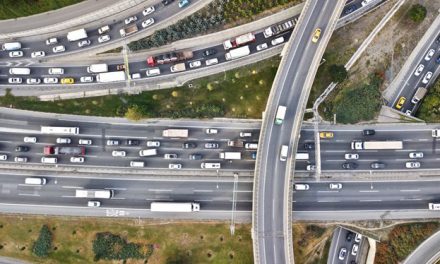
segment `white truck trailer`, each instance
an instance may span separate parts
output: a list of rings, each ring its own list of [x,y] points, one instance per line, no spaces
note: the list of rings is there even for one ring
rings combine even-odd
[[[75,197],[80,198],[94,198],[109,199],[113,197],[114,193],[114,191],[113,190],[99,189],[77,189],[75,193]]]
[[[87,38],[88,36],[86,31],[83,27],[82,29],[78,29],[67,33],[67,37],[68,41],[72,42],[75,41]]]
[[[117,71],[115,72],[109,72],[101,73],[97,74],[96,78],[97,82],[102,83],[114,82],[119,81],[125,81],[126,79],[126,75],[124,71]]]
[[[108,72],[108,65],[104,63],[100,63],[102,64],[91,64],[91,65],[87,67],[87,72],[90,73],[99,73]]]
[[[222,152],[219,154],[219,158],[221,159],[232,160],[241,160],[241,152]]]
[[[167,129],[162,131],[162,135],[163,137],[176,138],[187,138],[189,133],[188,129]]]
[[[351,145],[351,149],[356,150],[394,150],[403,149],[403,142],[401,141],[352,141]]]
[[[239,48],[233,49],[226,53],[225,56],[226,60],[231,60],[240,58],[246,56],[250,54],[250,50],[248,45]]]
[[[185,203],[173,202],[152,202],[150,207],[151,211],[156,212],[195,212],[200,211],[200,204],[198,203],[184,202]]]

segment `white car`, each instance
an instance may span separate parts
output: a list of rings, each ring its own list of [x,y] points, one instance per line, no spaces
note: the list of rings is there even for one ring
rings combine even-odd
[[[133,73],[132,75],[132,79],[140,79],[141,78],[141,74],[139,73]]]
[[[407,167],[405,168],[420,168],[421,165],[420,162],[406,162],[405,166]]]
[[[158,141],[147,141],[147,147],[160,147],[160,142]]]
[[[412,112],[412,110],[406,110],[405,113],[407,116],[411,116]]]
[[[99,43],[103,43],[109,41],[111,39],[109,35],[103,35],[99,37],[98,40]]]
[[[315,171],[316,169],[316,165],[315,165],[310,164],[306,166],[306,170],[309,171]]]
[[[414,73],[415,76],[419,76],[423,70],[424,69],[424,65],[422,64],[420,64],[416,69]]]
[[[353,154],[348,153],[346,154],[345,155],[345,159],[348,160],[355,160],[359,159],[359,154],[355,154],[357,153]]]
[[[180,164],[169,164],[169,169],[181,169],[182,167],[182,165]]]
[[[93,76],[82,76],[84,77],[80,77],[80,82],[84,83],[88,83],[93,82],[94,79]]]
[[[284,37],[278,37],[280,38],[273,39],[271,42],[272,45],[274,46],[280,44],[284,42]]]
[[[87,206],[90,207],[99,207],[101,206],[101,202],[99,201],[88,201]]]
[[[0,160],[5,161],[3,160],[7,160],[8,156],[5,154],[0,154]]]
[[[153,13],[155,11],[155,7],[153,6],[151,6],[149,7],[144,10],[143,10],[142,14],[143,12],[143,16],[146,16]]]
[[[21,84],[22,82],[22,78],[19,78],[16,77],[12,78],[8,78],[8,83],[13,84],[13,83],[17,84]]]
[[[424,155],[423,152],[411,152],[410,154],[409,152],[409,157],[412,158],[416,159],[419,158],[423,158]]]
[[[347,252],[347,249],[345,248],[341,248],[340,252],[339,253],[339,257],[338,255],[339,260],[344,260],[346,256]]]
[[[13,58],[16,57],[23,57],[23,52],[21,51],[13,51],[9,52],[9,57]]]
[[[137,21],[137,16],[133,16],[126,18],[124,21],[126,25],[127,25],[133,22]]]
[[[206,60],[205,62],[207,66],[213,65],[218,63],[218,59],[217,58],[213,58],[213,59]]]
[[[124,157],[126,156],[126,152],[121,150],[116,150],[112,151],[112,156],[115,157]]]
[[[176,154],[164,154],[164,159],[174,159],[178,158],[178,155]]]
[[[69,144],[71,143],[71,139],[69,138],[57,138],[56,141],[57,144]]]
[[[201,61],[193,61],[189,63],[189,67],[192,68],[196,68],[201,66],[202,65]]]
[[[70,162],[75,163],[84,163],[84,159],[85,161],[84,157],[71,157],[70,160]]]
[[[82,145],[92,145],[92,140],[88,139],[79,139],[79,143],[77,144]]]
[[[267,43],[262,43],[264,44],[257,45],[256,50],[259,51],[263,50],[268,48],[268,47]]]
[[[106,145],[111,146],[116,146],[120,144],[119,140],[114,140],[110,139],[106,141]]]
[[[364,6],[365,6],[371,3],[373,0],[365,0],[363,1],[362,1],[361,5]]]
[[[51,50],[55,53],[58,53],[66,51],[65,50],[65,46],[61,45],[57,46],[56,46]]]
[[[86,40],[79,41],[78,43],[78,47],[81,47],[79,48],[91,45],[91,41],[86,39]]]
[[[150,18],[142,22],[142,27],[145,28],[146,28],[152,25],[153,23],[154,25],[155,20],[152,18]]]
[[[28,78],[26,81],[27,84],[39,84],[41,83],[41,79],[39,78]]]
[[[422,81],[423,84],[427,84],[431,78],[433,74],[432,72],[427,72]]]
[[[359,248],[359,245],[358,244],[354,244],[352,248],[351,255],[356,256]]]
[[[51,84],[58,83],[58,78],[50,77],[46,78],[45,79],[44,77],[43,82],[47,84]]]
[[[240,132],[239,135],[241,137],[252,137],[252,133],[250,132]]]
[[[23,156],[16,156],[14,159],[15,162],[24,163],[26,163],[28,160],[28,158]]]
[[[37,143],[37,137],[24,137],[24,142],[27,143]]]
[[[48,45],[57,44],[58,42],[57,38],[55,36],[54,38],[50,38],[46,40],[46,45]]]
[[[362,235],[358,233],[356,233],[355,240],[355,242],[359,243],[361,240],[362,239]]]
[[[205,130],[206,134],[217,134],[218,133],[218,129],[209,128]]]
[[[431,60],[432,56],[435,54],[435,50],[434,49],[430,49],[427,53],[424,58],[425,61],[427,61]]]
[[[45,57],[45,55],[46,55],[44,51],[36,51],[31,53],[31,57],[34,58]]]
[[[333,190],[338,190],[342,189],[342,184],[340,183],[330,183],[329,186],[330,189]]]

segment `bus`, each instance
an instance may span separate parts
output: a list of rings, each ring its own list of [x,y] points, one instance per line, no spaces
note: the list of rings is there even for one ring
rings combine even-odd
[[[41,133],[46,134],[66,134],[75,135],[79,134],[79,127],[59,127],[45,126],[41,126]]]

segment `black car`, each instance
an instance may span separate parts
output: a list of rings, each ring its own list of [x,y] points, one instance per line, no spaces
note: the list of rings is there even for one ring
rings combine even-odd
[[[182,148],[186,149],[195,148],[196,148],[196,144],[192,142],[185,142],[182,144]]]
[[[365,129],[367,130],[363,130],[363,135],[366,136],[370,136],[375,134],[375,130],[371,129]]]
[[[173,0],[163,0],[162,3],[165,7],[166,6],[175,1]]]
[[[190,154],[189,157],[190,160],[200,160],[204,157],[200,154]]]
[[[304,143],[304,149],[307,150],[313,150],[314,148],[314,143]]]
[[[354,233],[352,232],[348,232],[346,236],[346,240],[349,242],[353,239],[354,235]]]
[[[15,149],[16,152],[25,152],[29,151],[30,148],[27,146],[17,146]]]
[[[347,15],[353,12],[357,9],[355,5],[351,5],[344,9],[343,14],[346,15]]]
[[[126,144],[132,146],[136,146],[140,145],[140,141],[135,139],[127,139]]]
[[[342,164],[342,168],[347,169],[356,169],[358,166],[358,164],[351,162],[347,162]]]
[[[213,55],[217,53],[218,52],[214,49],[208,49],[204,51],[203,52],[203,56],[205,56],[205,57]]]
[[[436,43],[439,44],[440,44],[440,35],[439,35],[436,40]]]
[[[383,163],[379,162],[374,162],[370,164],[370,167],[373,169],[383,169],[387,166]]]

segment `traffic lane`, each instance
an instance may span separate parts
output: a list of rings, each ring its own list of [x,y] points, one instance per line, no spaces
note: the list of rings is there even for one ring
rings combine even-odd
[[[328,256],[328,260],[327,260],[329,264],[334,264],[339,263],[339,259],[338,258],[340,247],[340,243],[342,243],[343,239],[342,233],[343,229],[341,227],[337,227],[334,231],[333,234],[330,247]]]

